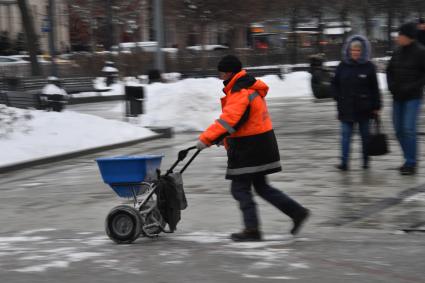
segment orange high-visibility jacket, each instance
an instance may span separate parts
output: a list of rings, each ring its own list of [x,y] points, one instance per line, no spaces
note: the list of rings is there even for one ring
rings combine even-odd
[[[238,73],[228,82],[223,90],[226,95],[221,101],[222,107],[222,115],[202,133],[199,138],[202,142],[208,145],[215,144],[225,138],[224,142],[228,151],[228,166],[226,178],[233,179],[234,177],[255,174],[267,174],[279,171],[281,170],[279,153],[271,119],[266,104],[265,97],[268,91],[268,86],[263,82],[247,74],[245,70]]]

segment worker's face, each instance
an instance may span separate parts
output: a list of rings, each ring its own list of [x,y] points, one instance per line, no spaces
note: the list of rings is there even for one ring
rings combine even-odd
[[[362,51],[361,48],[357,47],[351,47],[350,50],[351,54],[351,58],[355,61],[359,60]]]
[[[410,45],[413,41],[414,40],[404,35],[400,34],[399,34],[397,38],[397,41],[398,45],[402,46],[406,46]]]
[[[418,24],[418,29],[424,31],[425,31],[425,23],[421,24]]]
[[[219,72],[219,78],[224,81],[231,79],[234,74],[235,73],[229,72]]]

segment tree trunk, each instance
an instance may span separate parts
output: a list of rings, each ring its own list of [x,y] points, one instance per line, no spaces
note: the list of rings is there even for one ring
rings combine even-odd
[[[26,42],[30,57],[31,67],[31,72],[32,76],[41,76],[41,70],[37,60],[37,38],[34,27],[32,15],[28,9],[27,0],[18,0],[17,2],[21,13],[22,19],[23,24],[26,37]]]
[[[392,4],[393,1],[389,0],[391,1],[388,1],[387,10],[387,41],[388,51],[392,50],[393,49],[393,45],[392,32],[392,28],[394,17],[394,7],[392,6],[393,2]]]
[[[324,52],[323,47],[322,40],[323,42],[323,22],[322,24],[323,18],[323,13],[321,8],[319,6],[319,10],[317,13],[318,29],[317,42],[316,40],[317,51],[318,53],[322,53]]]
[[[367,38],[371,38],[372,34],[371,17],[371,13],[370,9],[371,9],[370,5],[369,5],[367,0],[363,0],[362,3],[363,16],[364,20],[364,25],[365,31]]]
[[[290,55],[289,62],[292,64],[296,64],[298,60],[298,34],[296,33],[297,29],[298,21],[298,6],[297,8],[296,6],[291,9],[290,28],[292,35],[292,40],[290,48]]]
[[[345,42],[347,38],[347,34],[346,30],[347,28],[346,24],[348,16],[348,10],[347,3],[344,3],[342,8],[340,12],[340,19],[343,29],[343,42]]]

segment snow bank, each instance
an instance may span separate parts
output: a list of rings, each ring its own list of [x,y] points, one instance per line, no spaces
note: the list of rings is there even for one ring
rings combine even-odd
[[[221,109],[220,98],[224,95],[222,91],[223,86],[222,81],[216,78],[203,78],[199,79],[187,79],[172,83],[165,84],[161,83],[146,85],[145,115],[141,115],[141,122],[143,126],[164,126],[173,127],[177,131],[199,131],[203,130],[213,121],[219,116]],[[267,98],[269,99],[283,97],[311,97],[310,80],[310,74],[307,72],[295,72],[286,75],[284,81],[275,75],[266,76],[261,78],[270,88]],[[121,113],[122,109],[121,105],[114,110]]]
[[[0,162],[0,166],[53,155],[80,150],[147,137],[154,135],[152,131],[138,126],[119,121],[107,120],[99,117],[67,111],[61,113],[38,111],[34,110],[30,111],[33,119],[27,121],[28,127],[33,130],[26,133],[20,131],[16,131],[10,134],[5,138],[0,139],[0,147],[2,151]],[[19,113],[25,111],[20,109],[13,109]]]

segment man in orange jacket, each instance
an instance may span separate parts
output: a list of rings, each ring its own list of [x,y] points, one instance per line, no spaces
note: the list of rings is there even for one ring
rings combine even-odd
[[[214,144],[224,144],[227,150],[228,162],[226,178],[231,180],[231,191],[233,196],[239,203],[242,212],[245,228],[242,232],[230,234],[233,241],[257,241],[262,239],[256,207],[251,191],[252,185],[259,196],[269,202],[291,218],[294,224],[291,233],[296,234],[309,215],[309,211],[288,196],[268,184],[265,175],[281,171],[279,150],[266,104],[265,97],[268,91],[268,86],[263,82],[247,74],[238,58],[230,54],[221,59],[218,65],[218,70],[225,86],[223,90],[226,96],[221,99],[222,115],[200,135],[197,147],[200,151]]]

